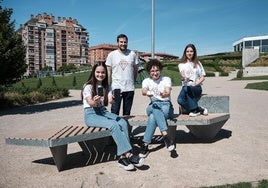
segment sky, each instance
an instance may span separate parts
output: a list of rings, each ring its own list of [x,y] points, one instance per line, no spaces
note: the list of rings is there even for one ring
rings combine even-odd
[[[233,51],[233,43],[238,40],[244,37],[268,35],[268,0],[4,0],[0,4],[3,8],[13,8],[13,13],[11,19],[15,21],[15,29],[29,20],[31,14],[35,15],[45,13],[54,15],[56,22],[58,17],[62,17],[77,19],[78,23],[88,30],[89,36],[89,47],[101,44],[116,44],[116,39],[117,35],[123,33],[128,36],[128,48],[132,50],[137,50],[143,52],[151,53],[152,49],[152,2],[154,1],[154,53],[165,53],[181,57],[184,49],[187,44],[192,43],[196,46],[198,55],[208,55],[218,53]]]

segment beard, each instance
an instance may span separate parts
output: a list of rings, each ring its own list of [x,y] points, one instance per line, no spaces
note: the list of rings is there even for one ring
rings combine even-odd
[[[127,49],[127,45],[121,45],[120,47],[119,45],[119,49],[122,51],[126,51]]]

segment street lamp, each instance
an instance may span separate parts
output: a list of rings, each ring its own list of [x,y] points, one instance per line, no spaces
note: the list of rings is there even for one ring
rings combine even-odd
[[[152,0],[152,26],[151,30],[152,28],[151,35],[151,59],[154,59],[154,55],[155,49],[154,48],[155,46],[154,41],[155,43],[154,38],[155,37],[154,34],[155,36],[154,31],[154,0]]]

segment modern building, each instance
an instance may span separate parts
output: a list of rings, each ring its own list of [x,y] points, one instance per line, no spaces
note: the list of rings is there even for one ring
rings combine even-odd
[[[74,64],[78,66],[85,64],[88,64],[88,43],[89,39],[87,30],[79,24],[77,20],[70,17],[68,19],[59,17],[56,22],[53,15],[44,13],[43,15],[39,14],[37,16],[31,15],[29,19],[25,24],[21,25],[19,30],[17,32],[22,35],[22,39],[26,47],[26,62],[28,66],[27,71],[27,75],[35,73],[45,68],[51,70],[56,70],[63,65]]]
[[[93,46],[88,49],[88,54],[89,62],[92,66],[94,63],[95,62],[105,62],[107,57],[110,52],[118,48],[117,45],[107,44],[100,44],[102,45]]]
[[[239,52],[243,50],[244,48],[249,49],[259,49],[259,53],[268,52],[268,35],[263,35],[265,36],[257,36],[249,37],[245,37],[233,43],[233,48],[235,52]]]

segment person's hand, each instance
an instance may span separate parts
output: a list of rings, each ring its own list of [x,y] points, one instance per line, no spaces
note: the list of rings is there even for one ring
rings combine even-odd
[[[101,96],[97,95],[95,95],[92,100],[97,103],[99,103],[101,98]]]
[[[114,103],[115,99],[114,101],[114,95],[109,95],[108,98],[108,100],[110,104]]]
[[[191,81],[189,81],[188,84],[188,86],[196,86],[195,82]]]
[[[153,92],[151,91],[147,91],[146,95],[149,97],[152,97],[153,96]]]
[[[168,92],[164,91],[165,92],[160,92],[160,96],[163,98],[165,98],[169,96]]]

